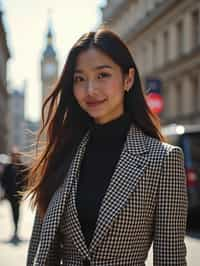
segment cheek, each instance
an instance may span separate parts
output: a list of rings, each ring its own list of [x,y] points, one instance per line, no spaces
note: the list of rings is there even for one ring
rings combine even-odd
[[[81,101],[82,97],[83,99],[83,95],[82,91],[76,88],[74,88],[73,91],[74,97],[75,97],[77,101]]]
[[[108,94],[109,95],[113,97],[123,97],[124,95],[124,89],[122,84],[117,81],[112,81],[109,85],[109,89],[107,90]]]
[[[123,90],[123,81],[119,76],[115,75],[114,77],[113,75],[113,78],[109,80],[109,86],[111,86],[111,88],[114,88],[118,90],[119,92],[119,90]]]

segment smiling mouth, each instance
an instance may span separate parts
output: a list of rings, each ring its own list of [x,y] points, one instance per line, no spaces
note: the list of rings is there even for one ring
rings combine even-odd
[[[103,99],[105,100],[97,101],[92,101],[86,102],[89,107],[94,107],[99,105],[105,102],[107,100]]]

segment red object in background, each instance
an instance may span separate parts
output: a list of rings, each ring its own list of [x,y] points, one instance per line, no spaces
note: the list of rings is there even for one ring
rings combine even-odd
[[[159,114],[163,109],[163,99],[160,94],[156,93],[152,93],[154,92],[150,93],[146,96],[147,103],[151,110],[153,112],[157,114]]]
[[[186,169],[187,179],[187,183],[188,187],[198,186],[196,185],[198,185],[198,181],[197,174],[193,169]]]

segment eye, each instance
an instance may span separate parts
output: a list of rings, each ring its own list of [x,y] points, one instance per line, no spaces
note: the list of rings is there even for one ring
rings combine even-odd
[[[98,78],[100,79],[110,77],[111,76],[110,73],[102,72],[98,74]]]
[[[76,75],[75,77],[74,75],[74,79],[73,79],[75,83],[84,81],[84,77]]]

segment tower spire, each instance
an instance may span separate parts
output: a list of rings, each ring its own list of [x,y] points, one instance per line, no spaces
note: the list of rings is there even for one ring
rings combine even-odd
[[[44,57],[56,57],[56,55],[53,44],[53,37],[54,37],[53,35],[51,14],[52,14],[52,10],[50,8],[48,11],[48,28],[47,32],[46,37],[47,42],[46,47],[43,54]]]
[[[52,17],[51,19],[52,10],[50,9],[48,9],[48,27],[47,38],[47,42],[48,44],[52,44],[53,40],[52,25]]]
[[[51,10],[48,10],[48,19],[47,30],[45,35],[45,39],[46,43],[45,44],[45,48],[42,55],[41,64],[41,71],[42,91],[42,95],[43,101],[49,93],[50,88],[54,85],[57,80],[58,72],[58,62],[56,52],[54,48],[54,36],[52,28]]]

